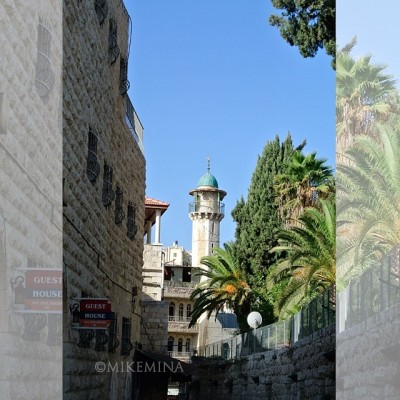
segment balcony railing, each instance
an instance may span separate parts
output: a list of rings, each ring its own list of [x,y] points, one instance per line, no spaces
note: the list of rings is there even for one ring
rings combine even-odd
[[[189,299],[194,290],[194,287],[177,287],[165,286],[164,289],[164,297],[173,298],[184,298]]]
[[[216,213],[224,215],[225,213],[225,204],[221,202],[219,204],[215,204],[200,202],[194,202],[189,204],[189,213],[199,212],[202,213]]]
[[[196,324],[189,328],[189,326],[190,318],[182,318],[180,321],[179,317],[169,317],[174,319],[173,320],[169,320],[168,325],[168,331],[171,332],[179,332],[194,333],[198,332],[198,325]]]
[[[192,353],[191,352],[177,351],[170,351],[169,350],[168,355],[174,358],[180,359],[182,361],[189,361],[192,355]]]
[[[143,140],[143,128],[136,112],[132,104],[128,95],[125,95],[125,120],[128,127],[132,135],[139,146],[140,150],[144,153]]]

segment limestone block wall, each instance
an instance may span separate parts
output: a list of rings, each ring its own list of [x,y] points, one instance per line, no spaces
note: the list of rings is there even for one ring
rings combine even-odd
[[[125,118],[126,94],[120,95],[120,59],[128,57],[128,34],[130,19],[121,0],[107,0],[108,9],[103,21],[96,12],[94,0],[75,1],[67,0],[64,4],[63,122],[64,178],[64,265],[65,271],[64,294],[64,399],[106,399],[121,398],[129,381],[127,373],[95,372],[95,362],[100,361],[114,363],[131,360],[133,351],[128,355],[121,355],[122,329],[122,318],[128,318],[131,322],[130,342],[135,346],[140,340],[140,334],[143,242],[141,228],[144,224],[145,160],[139,144],[128,128]],[[114,352],[95,350],[96,339],[91,340],[88,348],[81,348],[79,331],[71,327],[72,317],[69,308],[80,297],[108,298],[117,317],[119,347]],[[87,173],[89,129],[97,136],[96,160],[98,165],[97,176]],[[120,55],[112,65],[109,59],[109,44],[110,18],[117,22],[117,37]],[[104,205],[105,171],[106,164],[112,167],[112,179],[107,179],[113,192],[120,188],[123,193],[118,202],[111,192],[109,205]],[[135,208],[134,223],[137,231],[132,237],[128,237],[128,203]],[[139,121],[135,118],[137,131],[141,132]],[[136,295],[134,304],[132,300],[132,287]]]
[[[143,299],[151,299],[161,301],[162,297],[162,291],[164,275],[164,270],[162,262],[162,245],[144,245],[143,261],[144,261],[142,274],[143,278]]]
[[[34,267],[60,270],[62,262],[62,140],[60,119],[61,113],[62,19],[62,1],[39,0],[34,2],[25,2],[14,0],[5,0],[0,3],[1,48],[0,63],[0,264],[0,396],[2,400],[39,398],[43,399],[60,398],[62,377],[61,345],[58,340],[61,336],[61,315],[42,313],[25,313],[24,305],[19,304],[17,308],[15,302],[14,281],[19,276],[24,277],[26,268]],[[47,91],[40,91],[38,71],[39,62],[38,45],[39,30],[46,29],[48,43],[52,45],[48,48]],[[55,331],[50,330],[51,321],[55,323]]]
[[[312,400],[335,399],[335,363],[323,355],[335,349],[335,326],[329,326],[298,342],[289,348],[269,351],[248,356],[234,362],[224,361],[217,362],[195,361],[199,372],[194,378],[190,386],[190,399],[195,400],[209,399],[230,400],[260,399],[289,400]]]
[[[400,347],[400,304],[378,314],[359,324],[342,332],[337,335],[337,354],[336,358],[337,366],[337,399],[343,400],[348,399],[363,399],[367,400],[378,399],[398,399],[400,391],[400,367],[399,363]]]
[[[168,302],[162,301],[156,301],[151,300],[147,301],[142,301],[142,316],[141,343],[143,347],[143,350],[159,353],[166,353],[168,337],[168,310],[169,306]]]

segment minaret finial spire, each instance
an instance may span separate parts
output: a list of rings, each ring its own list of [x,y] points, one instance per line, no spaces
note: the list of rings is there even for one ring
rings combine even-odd
[[[211,159],[209,155],[207,158],[207,171],[210,172],[210,169]]]

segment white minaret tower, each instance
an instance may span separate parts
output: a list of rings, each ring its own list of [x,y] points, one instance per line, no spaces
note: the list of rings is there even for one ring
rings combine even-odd
[[[210,159],[208,159],[208,164],[207,173],[202,176],[198,183],[197,188],[190,191],[189,194],[193,196],[193,201],[190,205],[189,210],[189,216],[192,221],[192,266],[197,267],[201,266],[200,261],[203,256],[211,255],[214,247],[219,247],[220,235],[220,223],[224,216],[224,204],[221,202],[227,193],[219,189],[217,180],[210,172]]]

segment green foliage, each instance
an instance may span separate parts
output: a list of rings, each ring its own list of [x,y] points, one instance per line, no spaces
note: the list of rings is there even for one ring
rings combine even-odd
[[[326,160],[316,158],[316,152],[306,155],[299,151],[293,153],[292,158],[288,164],[285,173],[276,176],[276,183],[275,188],[279,196],[277,199],[282,218],[297,219],[303,212],[306,207],[314,206],[319,199],[326,197],[333,192],[334,188],[333,172],[331,168],[325,165]]]
[[[338,165],[338,225],[344,233],[340,237],[338,244],[338,260],[341,267],[340,276],[347,281],[371,266],[380,264],[383,255],[400,243],[400,124],[397,117],[384,124],[377,124],[375,135],[361,135],[356,138],[352,147],[347,153],[350,165]]]
[[[390,115],[399,111],[397,91],[393,77],[385,73],[385,66],[371,63],[371,54],[355,60],[351,55],[351,52],[356,43],[355,37],[352,42],[339,51],[337,57],[336,83],[337,101],[337,132],[338,138],[348,149],[351,144],[354,136],[362,134],[369,134],[375,122],[382,122],[387,121]]]
[[[278,235],[279,245],[273,248],[270,252],[287,255],[268,274],[268,287],[277,289],[274,308],[277,315],[282,318],[297,311],[300,306],[308,302],[318,293],[335,284],[336,278],[336,212],[333,194],[329,199],[319,201],[319,208],[308,207],[299,218],[299,226],[293,226],[288,229],[282,229]]]
[[[249,279],[249,284],[253,291],[253,298],[252,310],[257,310],[262,314],[264,323],[271,323],[275,320],[269,295],[265,287],[265,279],[268,268],[277,262],[279,255],[270,251],[277,243],[277,234],[283,226],[279,213],[274,185],[276,176],[284,173],[286,166],[295,150],[289,134],[282,144],[278,136],[272,141],[268,142],[264,148],[262,155],[258,157],[257,165],[253,174],[248,194],[247,200],[241,199],[232,212],[233,219],[237,223],[233,248],[234,253],[239,263],[247,272]],[[297,148],[302,149],[305,143]]]
[[[237,316],[240,328],[243,329],[247,328],[246,321],[243,321],[243,316],[247,314],[251,294],[251,290],[247,282],[247,276],[246,271],[242,269],[229,244],[224,244],[225,249],[215,248],[212,255],[202,257],[201,262],[206,268],[200,269],[199,275],[206,278],[199,283],[190,298],[195,301],[192,312],[190,326],[194,325],[205,312],[208,319],[214,311],[217,313],[225,307],[232,309]]]
[[[297,46],[300,52],[303,57],[314,57],[319,49],[324,48],[327,54],[333,57],[332,67],[335,68],[336,43],[335,38],[335,0],[271,0],[274,7],[282,11],[280,15],[272,15],[269,19],[270,24],[279,28],[281,36],[292,46]]]

